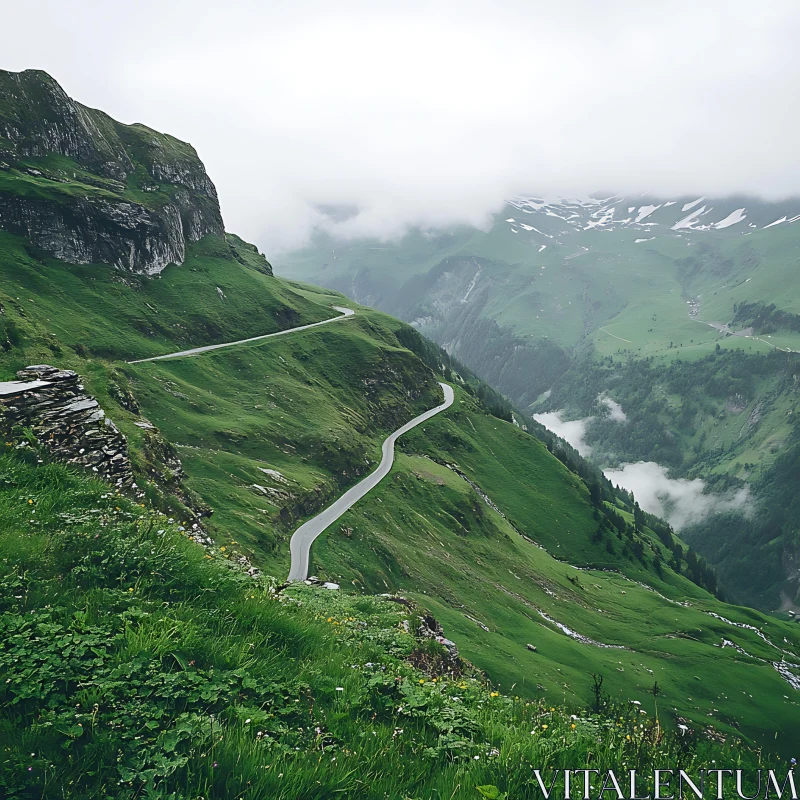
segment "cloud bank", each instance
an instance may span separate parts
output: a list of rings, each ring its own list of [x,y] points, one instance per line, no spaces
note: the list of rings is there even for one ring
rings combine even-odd
[[[700,479],[673,479],[668,477],[668,469],[654,462],[625,463],[618,468],[604,470],[605,476],[614,484],[632,492],[643,509],[666,520],[677,530],[701,521],[711,514],[729,511],[750,512],[750,496],[749,487],[723,494],[705,494],[706,483]],[[592,456],[592,448],[586,441],[589,425],[595,417],[565,421],[561,411],[534,414],[534,419],[570,444],[584,457]],[[601,395],[597,400],[608,407],[610,418],[622,424],[627,418],[619,403]]]
[[[616,402],[608,396],[600,395],[597,399],[598,403],[605,405],[609,413],[608,415],[611,420],[617,422],[627,422],[627,416],[619,403]]]
[[[747,511],[750,498],[748,487],[726,494],[704,494],[705,484],[701,479],[669,479],[666,468],[654,462],[639,462],[624,465],[618,469],[605,470],[604,474],[611,482],[632,492],[641,507],[646,511],[664,518],[677,530],[700,521],[710,514],[728,511]]]
[[[561,411],[554,411],[534,414],[533,418],[542,425],[570,444],[581,456],[588,457],[592,454],[592,447],[585,442],[588,425],[595,417],[589,417],[571,421],[564,420]]]
[[[410,226],[484,225],[505,198],[519,192],[569,194],[602,191],[708,195],[743,192],[780,196],[800,193],[800,151],[795,142],[800,113],[794,99],[800,78],[800,4],[793,0],[754,4],[745,0],[663,0],[657,3],[584,0],[562,3],[540,0],[457,0],[388,2],[300,0],[291,3],[197,0],[146,0],[125,4],[91,0],[29,0],[3,8],[6,29],[36,32],[5,39],[1,66],[8,69],[41,68],[51,72],[75,98],[127,122],[139,121],[194,143],[219,188],[227,225],[270,252],[303,243],[315,227],[326,226],[345,236],[398,236]],[[358,213],[336,223],[319,210],[322,204],[355,207]]]

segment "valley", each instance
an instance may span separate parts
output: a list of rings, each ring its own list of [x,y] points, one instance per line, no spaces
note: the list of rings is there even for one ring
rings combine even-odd
[[[637,497],[649,511],[665,515],[716,568],[730,599],[775,609],[798,594],[797,557],[800,547],[793,511],[777,514],[771,499],[792,486],[791,474],[780,467],[797,442],[795,396],[800,342],[794,322],[798,299],[793,278],[800,255],[797,201],[769,203],[753,198],[630,198],[614,196],[568,200],[522,197],[510,200],[486,231],[464,228],[445,233],[412,231],[399,241],[338,240],[333,233],[319,234],[310,248],[280,255],[277,269],[285,274],[322,283],[407,320],[508,396],[523,415],[556,422],[556,430],[627,488],[637,487]],[[639,461],[669,472],[648,482],[625,483]],[[671,502],[688,484],[693,511],[673,513]],[[736,495],[749,498],[738,514],[728,501]],[[621,407],[626,418],[614,421],[608,403]],[[735,542],[725,535],[733,527]]]
[[[752,486],[792,454],[794,355],[751,338],[728,337],[691,319],[672,274],[614,258],[610,237],[652,233],[663,206],[615,227],[607,204],[591,209],[585,249],[556,251],[555,206],[516,201],[528,224],[410,240],[351,272],[366,251],[336,249],[337,266],[328,273],[314,252],[299,255],[291,278],[281,277],[255,246],[224,230],[213,184],[191,146],[141,125],[126,126],[71,99],[45,72],[0,73],[0,210],[0,270],[0,380],[10,382],[29,365],[54,365],[119,429],[132,481],[119,489],[53,448],[51,439],[3,415],[0,463],[0,628],[0,787],[10,796],[123,797],[388,795],[474,797],[478,787],[529,796],[532,763],[615,764],[621,756],[647,768],[679,758],[688,765],[776,763],[796,752],[800,676],[800,628],[793,617],[725,602],[699,545],[688,543],[585,458],[534,422],[533,412],[598,418],[585,432],[593,457],[646,458],[691,474],[686,448],[693,447],[706,480],[726,490]],[[715,285],[706,261],[676,264],[687,245],[670,235],[648,263],[695,271],[696,285]],[[730,273],[759,275],[747,253],[727,242],[707,246],[731,253]],[[500,241],[508,259],[542,253],[541,278],[529,276],[530,263],[489,257]],[[712,235],[743,223],[724,207],[707,219]],[[678,440],[667,427],[690,401],[696,404]],[[637,416],[664,421],[657,441],[642,435]],[[709,318],[726,319],[723,300],[708,300]],[[738,551],[733,560],[743,575],[753,567]],[[760,305],[744,323],[772,318]],[[774,498],[785,498],[786,483],[774,481]],[[742,415],[754,430],[740,438]],[[789,536],[772,555],[792,550]]]

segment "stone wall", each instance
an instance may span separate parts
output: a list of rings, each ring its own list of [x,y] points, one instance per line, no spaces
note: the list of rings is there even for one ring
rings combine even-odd
[[[135,486],[125,437],[105,414],[95,398],[85,392],[77,373],[47,365],[28,366],[17,373],[18,381],[0,383],[0,428],[8,435],[16,427],[29,427],[38,440],[57,460],[86,467],[119,489]]]

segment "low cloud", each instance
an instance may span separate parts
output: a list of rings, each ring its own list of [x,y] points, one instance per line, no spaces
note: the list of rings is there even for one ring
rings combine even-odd
[[[612,421],[621,422],[627,421],[627,417],[620,404],[616,402],[609,397],[602,395],[598,396],[598,402],[608,408],[609,412],[609,417]]]
[[[706,483],[700,479],[669,479],[667,468],[654,462],[626,463],[618,468],[605,470],[604,474],[612,483],[632,492],[643,509],[666,520],[677,530],[701,521],[711,514],[727,511],[750,512],[750,493],[748,487],[721,494],[705,493]],[[564,420],[562,411],[553,411],[534,415],[535,420],[569,443],[584,457],[590,457],[593,449],[586,441],[588,428],[594,417],[572,420]],[[597,400],[609,409],[610,418],[618,422],[625,422],[627,418],[622,409],[615,401],[601,395]]]
[[[737,491],[723,494],[704,494],[705,482],[700,479],[672,479],[668,477],[666,468],[654,462],[639,462],[624,465],[618,469],[605,470],[605,475],[611,482],[632,492],[641,507],[646,511],[664,518],[677,530],[701,521],[710,514],[726,511],[747,511],[750,498],[749,489],[745,487]]]
[[[397,237],[414,225],[425,230],[463,224],[482,226],[507,198],[521,192],[573,195],[601,191],[664,195],[751,193],[779,197],[800,191],[800,149],[795,145],[800,112],[794,99],[800,79],[800,5],[794,0],[772,0],[757,6],[747,0],[662,0],[655,2],[576,0],[567,4],[541,0],[454,0],[377,3],[360,0],[253,3],[248,0],[140,0],[136,3],[27,1],[2,9],[5,30],[35,31],[35,36],[10,36],[3,41],[3,69],[47,69],[78,100],[126,122],[141,122],[195,144],[218,187],[227,226],[261,246],[268,254],[304,243],[315,229],[328,229],[344,237]],[[322,208],[349,205],[358,211],[345,219],[330,218]]]
[[[561,411],[533,414],[535,420],[566,441],[577,450],[580,455],[587,457],[591,455],[592,449],[585,441],[588,425],[595,417],[589,417],[582,419],[567,421],[563,419]]]

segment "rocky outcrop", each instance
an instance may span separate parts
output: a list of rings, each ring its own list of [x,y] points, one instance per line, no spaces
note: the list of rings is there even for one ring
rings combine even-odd
[[[0,228],[24,237],[54,257],[75,264],[109,264],[123,270],[151,275],[159,273],[170,263],[181,264],[185,257],[186,239],[178,210],[170,205],[156,211],[132,203],[104,201],[94,202],[81,198],[66,206],[48,202],[0,194]]]
[[[44,72],[31,70],[19,73],[0,71],[0,229],[22,236],[55,258],[78,264],[109,264],[124,270],[151,275],[158,273],[171,263],[182,264],[187,244],[210,234],[225,236],[216,190],[192,146],[141,125],[124,125],[69,98],[57,82]],[[51,153],[67,159],[67,163],[46,160]]]
[[[18,381],[0,383],[0,426],[6,435],[11,435],[15,429],[26,428],[31,429],[38,442],[60,461],[84,466],[119,488],[135,487],[126,441],[124,436],[107,416],[96,400],[85,392],[78,375],[71,370],[60,370],[50,365],[36,365],[17,372]]]

